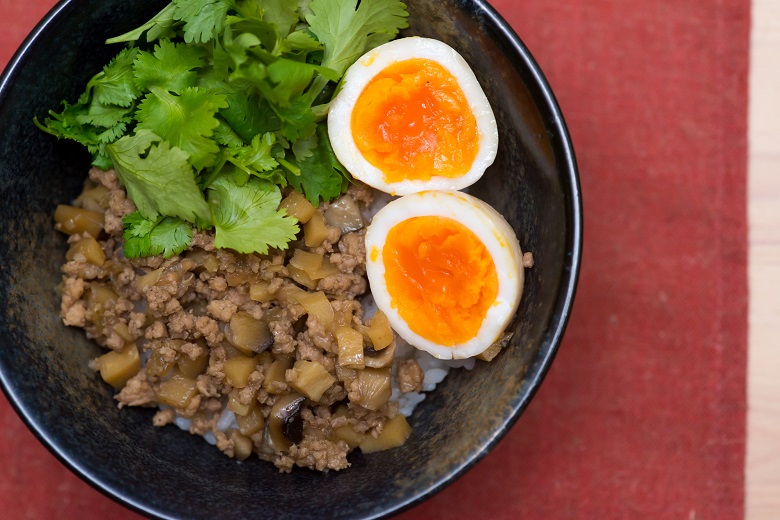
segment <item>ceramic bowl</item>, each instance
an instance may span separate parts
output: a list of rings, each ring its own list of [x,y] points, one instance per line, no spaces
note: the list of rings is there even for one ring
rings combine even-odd
[[[582,215],[577,170],[570,138],[556,100],[538,65],[513,30],[486,2],[478,0],[408,0],[410,28],[404,33],[437,38],[456,48],[472,66],[494,108],[501,137],[497,160],[471,192],[500,211],[516,231],[523,249],[533,253],[536,265],[526,273],[526,284],[511,343],[491,364],[479,362],[473,371],[456,370],[418,406],[410,420],[415,433],[402,448],[368,455],[353,452],[349,470],[324,474],[300,469],[281,475],[274,466],[254,458],[239,464],[198,438],[174,427],[153,428],[151,409],[117,409],[112,390],[86,365],[101,351],[78,329],[64,327],[60,318],[57,286],[66,248],[66,237],[54,231],[52,215],[57,204],[70,202],[79,192],[89,167],[89,157],[79,145],[57,140],[35,128],[32,117],[42,117],[64,99],[75,101],[86,83],[116,51],[103,40],[139,26],[164,6],[161,1],[67,0],[58,4],[28,37],[0,78],[0,337],[0,378],[4,391],[20,416],[48,449],[85,481],[126,506],[153,518],[373,518],[392,515],[431,496],[468,470],[494,446],[517,420],[537,390],[559,347],[574,298],[581,251]]]

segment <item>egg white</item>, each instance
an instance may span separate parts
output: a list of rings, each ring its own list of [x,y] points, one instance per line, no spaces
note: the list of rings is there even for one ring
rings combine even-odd
[[[425,191],[404,196],[389,203],[376,214],[366,233],[367,274],[374,299],[378,308],[386,314],[393,329],[408,343],[441,359],[462,359],[478,355],[496,341],[512,319],[519,305],[524,281],[524,269],[522,263],[522,252],[513,230],[503,217],[490,206],[479,199],[461,192],[451,191]],[[468,228],[482,241],[494,262],[498,281],[498,293],[477,334],[470,340],[459,345],[445,346],[431,341],[413,332],[391,303],[391,297],[386,284],[383,250],[388,233],[396,225],[403,221],[419,216],[438,216],[453,219]]]
[[[343,82],[343,87],[331,104],[328,117],[328,130],[332,147],[338,159],[354,177],[379,190],[395,195],[404,195],[424,190],[460,190],[475,183],[495,160],[498,146],[498,132],[495,118],[489,102],[472,70],[460,54],[448,45],[438,40],[419,37],[409,37],[395,40],[369,51],[347,70]],[[477,154],[469,171],[459,177],[453,178],[434,176],[429,180],[405,180],[393,183],[386,182],[382,171],[367,161],[355,143],[352,130],[352,111],[356,102],[368,83],[386,68],[398,62],[415,58],[428,59],[437,62],[455,77],[469,104],[470,109],[476,120],[479,141]]]

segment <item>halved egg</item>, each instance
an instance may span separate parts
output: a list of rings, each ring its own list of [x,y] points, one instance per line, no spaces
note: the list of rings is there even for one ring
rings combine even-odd
[[[418,37],[410,37],[392,41],[368,52],[349,68],[344,78],[343,87],[331,104],[328,119],[329,136],[336,156],[354,177],[377,189],[397,196],[424,190],[455,190],[462,189],[476,182],[495,159],[498,145],[498,134],[495,118],[490,105],[473,71],[457,51],[441,41]]]
[[[464,193],[453,191],[426,191],[405,196],[390,202],[375,215],[366,232],[367,272],[373,296],[379,309],[386,314],[393,329],[407,342],[441,359],[462,359],[478,355],[496,341],[509,324],[518,307],[523,287],[524,274],[521,249],[513,230],[503,217],[485,202]]]

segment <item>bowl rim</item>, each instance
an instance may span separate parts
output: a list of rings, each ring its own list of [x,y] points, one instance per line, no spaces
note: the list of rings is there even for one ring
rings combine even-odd
[[[365,519],[388,518],[410,509],[438,493],[458,479],[487,455],[519,419],[538,390],[550,368],[560,346],[571,314],[581,267],[583,232],[583,215],[582,196],[578,169],[571,136],[554,93],[540,67],[525,44],[505,19],[485,0],[472,0],[473,4],[507,44],[510,61],[524,64],[542,99],[554,118],[549,122],[557,131],[558,146],[564,159],[561,169],[565,172],[563,180],[567,230],[565,249],[566,257],[562,267],[563,273],[551,319],[551,326],[542,338],[542,357],[539,361],[539,370],[529,382],[529,391],[512,399],[511,410],[506,419],[479,448],[474,450],[462,464],[439,477],[431,486]],[[8,382],[4,373],[0,369],[0,387],[14,410],[27,427],[51,454],[79,478],[107,497],[135,512],[154,518],[165,519],[172,518],[128,496],[122,489],[110,486],[101,480],[97,474],[75,460],[45,432],[26,410]],[[57,22],[58,17],[75,8],[79,0],[60,0],[46,14],[25,38],[0,75],[0,104],[1,106],[24,58],[40,36]]]

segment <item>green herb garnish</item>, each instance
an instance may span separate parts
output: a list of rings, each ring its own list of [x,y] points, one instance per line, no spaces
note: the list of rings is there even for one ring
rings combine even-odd
[[[144,25],[106,42],[127,44],[92,80],[74,105],[64,101],[61,112],[50,111],[44,122],[34,121],[41,129],[59,138],[72,139],[86,146],[98,168],[113,168],[138,210],[124,217],[124,254],[130,258],[161,254],[168,257],[185,250],[192,240],[193,228],[215,230],[215,246],[265,254],[269,248],[285,248],[299,230],[296,220],[278,209],[282,188],[291,184],[316,205],[338,196],[348,187],[349,175],[333,154],[324,118],[337,83],[351,64],[367,51],[394,38],[407,24],[406,6],[398,0],[174,0]]]

